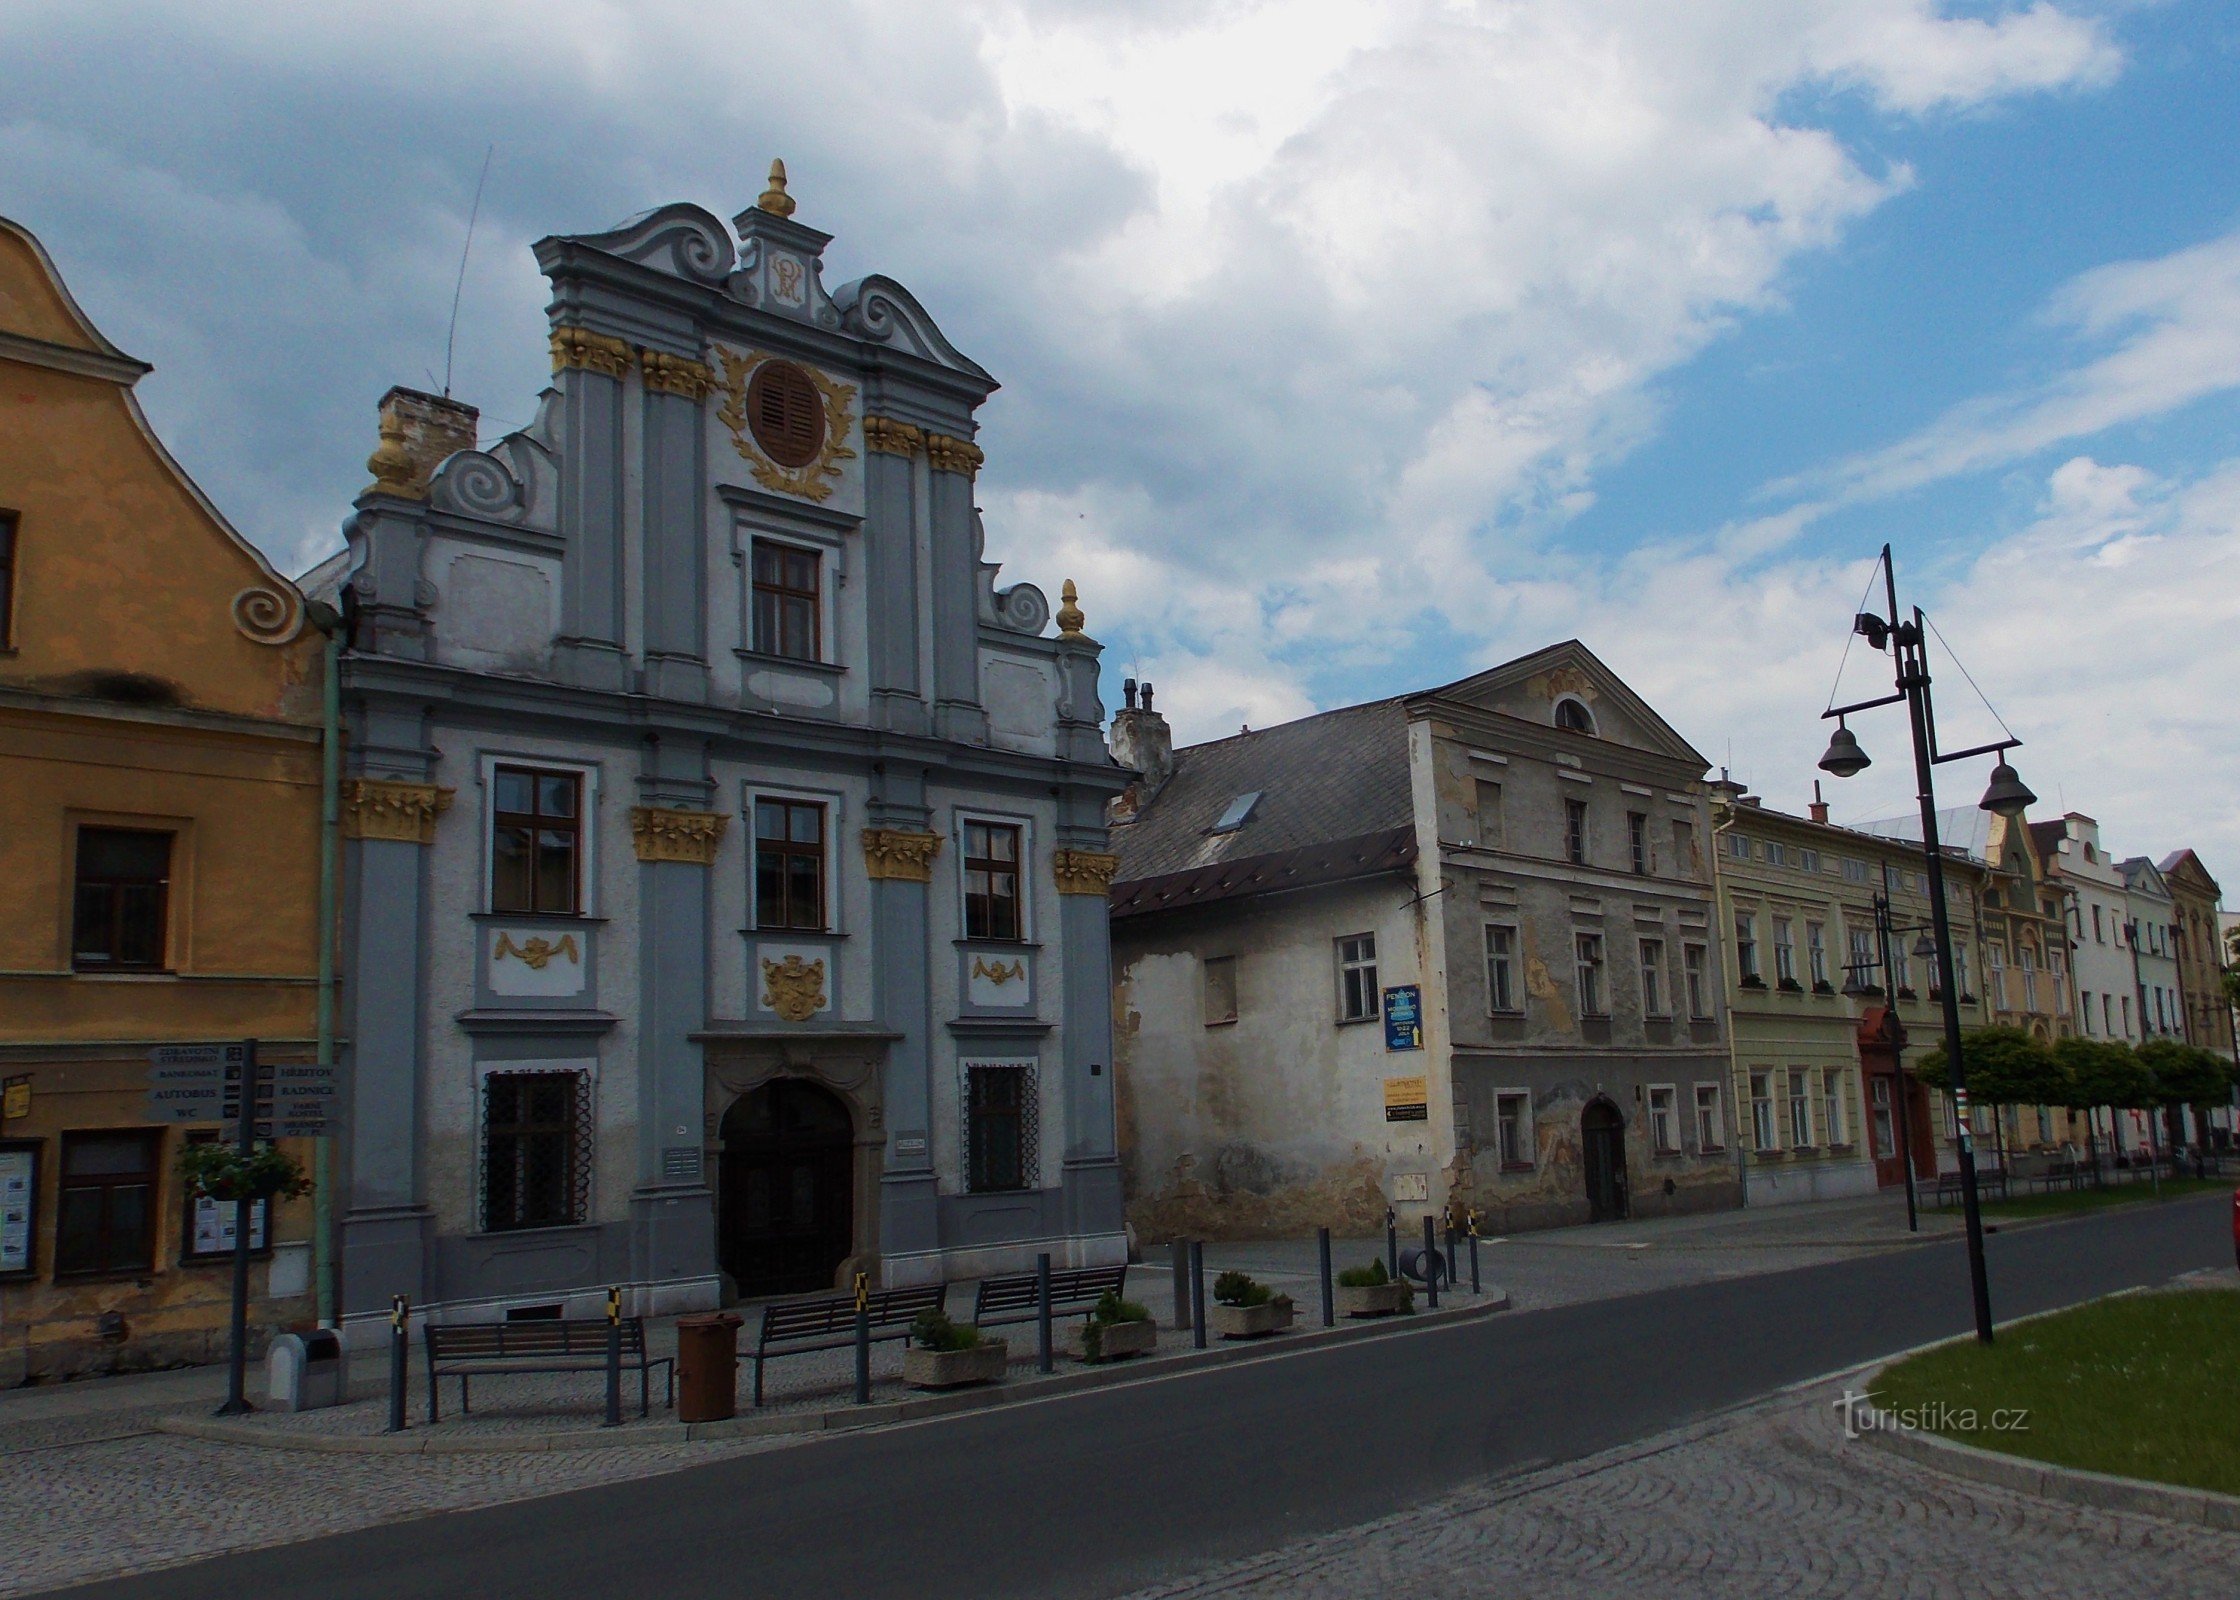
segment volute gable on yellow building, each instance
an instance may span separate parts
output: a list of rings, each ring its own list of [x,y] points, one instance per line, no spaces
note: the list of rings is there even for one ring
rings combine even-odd
[[[306,688],[319,642],[306,634],[301,596],[207,499],[154,435],[132,389],[149,368],[109,342],[73,300],[39,241],[20,225],[0,216],[0,398],[10,421],[0,432],[0,512],[13,513],[5,649],[0,651],[0,685],[51,695],[167,704],[248,716],[314,720],[317,704]]]

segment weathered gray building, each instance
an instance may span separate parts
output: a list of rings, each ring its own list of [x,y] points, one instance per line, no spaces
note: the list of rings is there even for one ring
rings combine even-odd
[[[653,1312],[711,1305],[728,1295],[831,1288],[859,1268],[890,1284],[1124,1254],[1109,1062],[1106,803],[1122,784],[1099,735],[1098,652],[1070,598],[1056,616],[1033,587],[996,588],[973,502],[975,411],[996,386],[893,281],[872,276],[828,294],[819,277],[826,236],[800,223],[776,171],[769,191],[727,231],[698,207],[671,205],[602,235],[544,239],[554,377],[528,427],[477,449],[474,411],[435,397],[393,390],[343,555],[314,577],[347,611],[344,972],[349,1131],[341,1167],[344,1305],[363,1318],[402,1292],[448,1316],[591,1300],[610,1283]]]
[[[1737,1204],[1722,984],[1714,939],[1705,760],[1583,646],[1569,641],[1449,685],[1170,753],[1163,717],[1134,703],[1114,717],[1114,754],[1140,776],[1115,811],[1116,1056],[1131,1220],[1146,1239],[1375,1228],[1389,1203],[1404,1216],[1465,1204],[1501,1230]]]

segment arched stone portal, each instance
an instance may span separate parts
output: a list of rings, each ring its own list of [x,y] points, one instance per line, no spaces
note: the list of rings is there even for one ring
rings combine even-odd
[[[854,1253],[855,1134],[848,1107],[838,1095],[807,1078],[775,1077],[736,1098],[723,1117],[718,1230],[719,1257],[742,1297],[832,1289],[841,1264]]]

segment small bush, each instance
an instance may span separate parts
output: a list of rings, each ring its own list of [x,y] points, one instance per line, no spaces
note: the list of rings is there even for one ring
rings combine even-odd
[[[1145,1306],[1123,1299],[1115,1292],[1107,1290],[1100,1298],[1089,1314],[1089,1321],[1099,1324],[1149,1321],[1152,1315]]]
[[[982,1336],[978,1328],[969,1324],[957,1325],[943,1312],[929,1308],[919,1313],[912,1324],[911,1339],[918,1347],[937,1352],[954,1352],[974,1349],[980,1344]]]
[[[1391,1280],[1382,1259],[1375,1259],[1368,1266],[1345,1269],[1338,1274],[1336,1281],[1340,1287],[1372,1287],[1384,1285]]]
[[[1232,1270],[1221,1273],[1214,1283],[1214,1297],[1217,1303],[1241,1307],[1259,1306],[1269,1303],[1273,1297],[1272,1291],[1246,1274]]]

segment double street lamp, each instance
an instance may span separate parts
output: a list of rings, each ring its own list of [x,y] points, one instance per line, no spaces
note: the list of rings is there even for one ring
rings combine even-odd
[[[1885,544],[1880,555],[1887,600],[1887,618],[1863,611],[1854,618],[1854,631],[1878,651],[1890,648],[1895,666],[1895,693],[1826,710],[1839,724],[1818,766],[1839,779],[1854,776],[1872,763],[1847,725],[1848,715],[1901,702],[1908,707],[1931,910],[1931,926],[1942,1002],[1944,1039],[1956,1119],[1973,1305],[1978,1340],[1989,1344],[1993,1337],[1974,1149],[1961,1040],[1961,1022],[1953,962],[1953,948],[1933,782],[1933,767],[1988,753],[2000,755],[1979,807],[2004,817],[2016,817],[2037,800],[2003,756],[2022,742],[2013,737],[1952,752],[1938,750],[1926,646],[1927,622],[1919,606],[1900,621],[1891,549]]]

